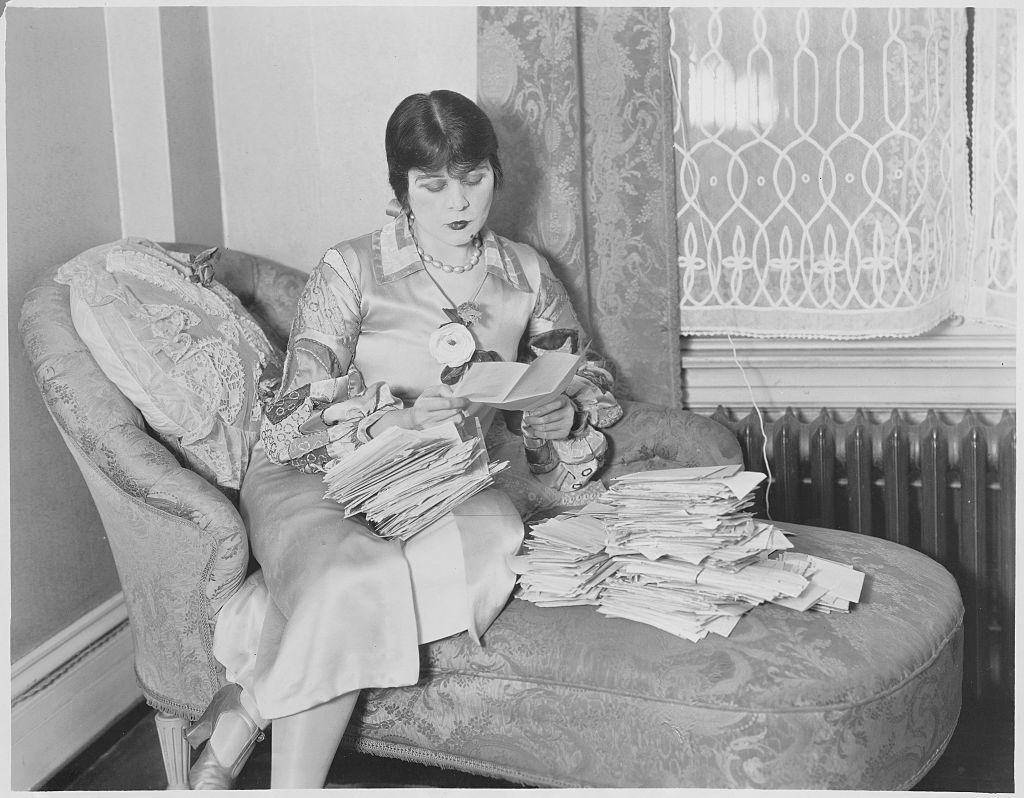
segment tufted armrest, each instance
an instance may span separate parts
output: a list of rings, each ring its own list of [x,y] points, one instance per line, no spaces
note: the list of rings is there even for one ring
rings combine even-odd
[[[136,668],[150,702],[168,711],[189,715],[203,708],[220,683],[222,671],[210,652],[211,619],[245,576],[249,558],[247,535],[237,509],[222,492],[182,465],[163,445],[149,435],[140,412],[105,376],[74,329],[70,313],[68,287],[54,282],[56,267],[42,272],[23,302],[20,323],[21,336],[43,400],[82,472],[104,523],[126,599],[136,645]],[[180,662],[192,659],[203,678],[185,677]],[[187,696],[187,701],[162,701],[161,696]],[[153,638],[140,645],[141,636]]]
[[[669,467],[683,467],[703,465],[743,464],[742,451],[733,433],[722,425],[710,419],[685,410],[632,401],[621,401],[625,416],[604,432],[608,436],[610,452],[603,478],[610,478],[623,473]]]
[[[217,611],[243,581],[250,560],[246,529],[236,508],[226,495],[181,463],[149,433],[140,412],[104,375],[75,330],[70,314],[69,288],[54,281],[56,266],[40,274],[23,302],[20,325],[23,342],[44,401],[80,469],[103,521],[127,603],[136,654],[136,671],[149,703],[172,714],[195,718],[223,682],[223,669],[212,655],[212,631]],[[231,250],[221,250],[216,266],[216,277],[237,295],[277,347],[285,347],[298,296],[308,276],[269,260]],[[205,245],[167,244],[168,250],[201,252]]]
[[[24,300],[19,327],[24,345],[44,401],[59,429],[74,440],[83,452],[111,481],[128,494],[146,501],[155,486],[173,479],[172,473],[184,470],[168,450],[147,433],[142,416],[130,401],[107,379],[74,329],[70,313],[68,287],[54,282],[55,268],[41,275]],[[197,491],[190,511],[184,516],[202,526],[209,526],[224,520],[224,505],[231,506],[227,498],[207,483],[210,490]]]

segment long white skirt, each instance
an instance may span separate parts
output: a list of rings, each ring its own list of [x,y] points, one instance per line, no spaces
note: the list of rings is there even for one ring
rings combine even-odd
[[[225,666],[229,680],[240,684],[255,701],[260,713],[268,719],[290,715],[360,688],[410,685],[419,680],[419,644],[467,630],[477,642],[506,603],[516,580],[507,560],[520,549],[524,528],[519,514],[505,493],[491,489],[470,498],[457,509],[405,543],[380,539],[354,518],[345,518],[341,505],[323,498],[323,478],[269,462],[261,446],[257,446],[241,489],[241,513],[249,532],[252,551],[263,570],[250,576],[219,613],[214,638],[214,655]]]

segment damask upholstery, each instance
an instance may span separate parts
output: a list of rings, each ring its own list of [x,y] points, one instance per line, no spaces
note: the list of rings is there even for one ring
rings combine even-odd
[[[20,327],[23,342],[46,406],[80,468],[102,518],[125,594],[136,653],[136,671],[146,699],[156,708],[174,715],[196,718],[223,682],[223,670],[211,654],[212,617],[243,580],[250,562],[247,535],[235,504],[224,494],[188,468],[150,434],[140,413],[105,376],[76,332],[70,314],[69,287],[55,283],[56,267],[42,272],[23,302]],[[237,295],[274,343],[282,347],[306,275],[265,260],[229,251],[218,261],[217,278]],[[202,247],[173,247],[179,251],[200,252]]]
[[[748,611],[728,639],[711,634],[696,645],[640,623],[604,617],[590,607],[543,609],[515,599],[486,633],[482,650],[460,635],[426,647],[421,683],[401,691],[368,692],[348,741],[357,749],[541,786],[664,787],[885,790],[906,789],[918,781],[942,753],[956,725],[960,706],[963,608],[955,581],[945,569],[924,555],[888,541],[851,533],[784,524],[798,550],[851,564],[868,575],[861,602],[848,614],[801,613],[769,604]]]
[[[534,247],[545,256],[568,291],[579,319],[595,339],[595,348],[616,365],[616,396],[672,406],[681,404],[682,390],[678,353],[680,315],[676,236],[676,172],[673,140],[671,36],[666,8],[604,4],[540,6],[483,5],[478,8],[477,87],[480,105],[495,125],[505,178],[487,222],[496,232]]]
[[[44,401],[81,470],[102,518],[124,590],[135,644],[137,675],[148,702],[162,711],[195,719],[223,682],[223,669],[211,654],[212,617],[245,577],[249,562],[247,534],[236,507],[231,500],[180,462],[150,434],[140,413],[105,376],[76,332],[70,315],[69,288],[54,281],[58,267],[42,272],[23,302],[20,331]],[[236,295],[274,344],[283,349],[306,275],[271,261],[232,250],[223,251],[216,265],[216,278]],[[613,428],[609,461],[622,465],[642,458],[655,441],[683,431],[682,448],[697,453],[697,438],[712,457],[739,462],[739,445],[723,427],[688,413],[629,403],[626,417]],[[169,244],[171,250],[197,254],[202,246]],[[686,433],[687,424],[705,430],[701,437]]]
[[[797,548],[847,562],[869,573],[865,597],[850,615],[821,615],[764,607],[748,613],[731,637],[692,644],[642,624],[600,616],[590,608],[543,609],[514,599],[488,632],[481,650],[461,634],[423,647],[423,679],[413,687],[364,691],[346,743],[362,750],[541,785],[903,787],[917,780],[943,749],[959,712],[963,606],[951,576],[922,555],[887,542],[846,533],[800,529]],[[21,332],[42,396],[80,468],[103,520],[125,594],[135,647],[136,673],[148,703],[165,712],[194,719],[223,682],[223,671],[211,654],[212,619],[251,567],[245,529],[232,500],[183,465],[148,433],[141,415],[101,372],[70,323],[68,288],[53,281],[55,269],[42,274],[22,305]],[[741,462],[740,447],[725,428],[684,411],[625,401],[626,417],[611,429],[610,470],[614,473],[668,464]],[[225,250],[217,267],[217,278],[236,293],[273,342],[283,347],[305,274],[253,256]]]

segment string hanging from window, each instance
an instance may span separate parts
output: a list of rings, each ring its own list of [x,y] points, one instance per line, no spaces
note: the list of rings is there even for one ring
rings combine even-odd
[[[971,139],[973,172],[972,191],[973,232],[965,316],[998,325],[1011,326],[1015,323],[1017,298],[1017,226],[1019,217],[1017,163],[1018,43],[1020,19],[1015,8],[979,8],[974,11],[974,68]]]

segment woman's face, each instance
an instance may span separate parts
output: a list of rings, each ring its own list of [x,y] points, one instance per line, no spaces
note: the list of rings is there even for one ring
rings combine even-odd
[[[415,218],[414,227],[420,243],[426,250],[438,249],[437,244],[450,247],[465,247],[485,225],[494,195],[494,175],[489,161],[485,161],[459,179],[445,172],[428,172],[414,168],[408,172],[408,203]]]

